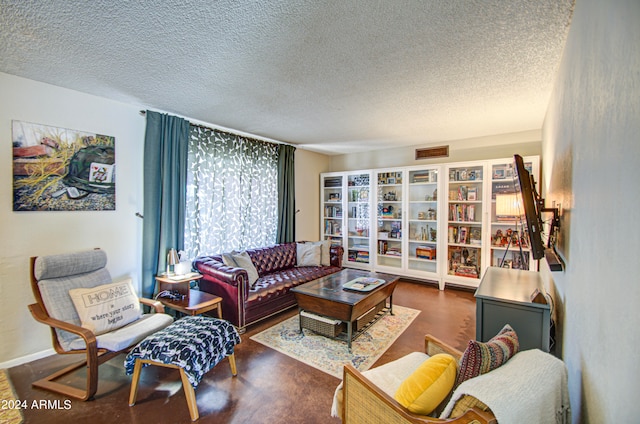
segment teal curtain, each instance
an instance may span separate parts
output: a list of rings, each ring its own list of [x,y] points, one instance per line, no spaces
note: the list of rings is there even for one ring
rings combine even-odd
[[[278,154],[278,223],[277,242],[282,243],[295,241],[295,176],[294,161],[296,148],[290,145],[280,144]]]
[[[188,142],[189,138],[189,122],[180,118],[146,110],[146,129],[144,151],[144,209],[142,269],[142,293],[144,297],[152,297],[155,290],[155,276],[166,269],[166,259],[169,248],[183,249],[184,241],[184,231]]]

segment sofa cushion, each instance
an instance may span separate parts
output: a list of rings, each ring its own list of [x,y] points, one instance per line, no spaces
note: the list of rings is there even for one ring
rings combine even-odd
[[[246,270],[248,275],[249,284],[252,288],[259,277],[258,272],[252,261],[250,256],[246,251],[240,252],[235,251],[231,252],[231,256],[239,268],[242,268]],[[223,258],[224,261],[224,255]]]
[[[315,242],[308,242],[306,243],[320,246],[321,250],[321,254],[320,265],[323,266],[331,266],[331,240],[322,240]]]
[[[222,253],[221,256],[222,261],[226,266],[234,268],[240,268],[238,264],[233,257],[231,253]]]
[[[138,298],[131,283],[131,278],[123,281],[90,288],[78,288],[69,290],[69,295],[72,300],[81,322],[82,327],[86,328],[98,335],[120,328],[140,318],[142,314]]]
[[[292,287],[320,278],[340,270],[340,268],[334,267],[294,267],[265,275],[259,278],[256,283],[249,291],[247,301],[248,306],[255,301],[263,301],[286,295]]]
[[[397,401],[411,412],[422,415],[429,415],[448,395],[451,391],[456,380],[457,366],[455,358],[448,354],[436,354],[425,361],[407,378],[403,381],[393,396]]]
[[[486,343],[470,340],[466,349],[461,359],[458,377],[456,382],[456,386],[460,384],[464,381],[488,372],[499,367],[505,363],[519,351],[519,344],[517,335],[511,326],[506,324],[500,332]]]
[[[321,260],[321,249],[320,245],[318,245],[307,243],[297,243],[296,250],[296,255],[297,259],[296,266],[300,267],[303,266],[320,266]]]

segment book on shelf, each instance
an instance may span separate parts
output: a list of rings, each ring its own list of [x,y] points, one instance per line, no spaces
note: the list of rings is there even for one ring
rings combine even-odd
[[[462,244],[467,244],[468,242],[468,235],[469,231],[468,227],[459,227],[458,232],[458,236],[457,243]]]
[[[467,200],[468,192],[468,187],[463,185],[461,186],[459,186],[458,189],[457,200],[458,200],[462,201]]]

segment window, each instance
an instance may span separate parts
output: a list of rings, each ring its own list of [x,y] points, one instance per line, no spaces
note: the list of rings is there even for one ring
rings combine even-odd
[[[188,163],[185,233],[184,245],[187,257],[194,258],[200,255],[213,254],[227,251],[272,245],[276,242],[278,215],[278,191],[277,187],[278,167],[278,145],[255,140],[203,127],[192,125],[190,132]]]

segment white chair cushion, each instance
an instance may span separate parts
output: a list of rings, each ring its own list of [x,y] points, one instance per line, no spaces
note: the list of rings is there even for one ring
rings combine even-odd
[[[96,337],[98,348],[103,348],[112,351],[120,351],[136,344],[149,335],[154,333],[166,327],[172,323],[173,319],[170,315],[161,313],[155,313],[153,314],[145,314],[138,320],[128,325],[108,333],[103,334]],[[79,338],[70,343],[70,350],[85,349],[85,344],[83,339]]]
[[[361,372],[365,377],[392,398],[403,381],[407,378],[430,356],[425,353],[421,352],[412,352],[396,360],[374,368]],[[341,417],[343,397],[342,384],[341,382],[336,389],[333,400],[331,415],[335,417]]]

